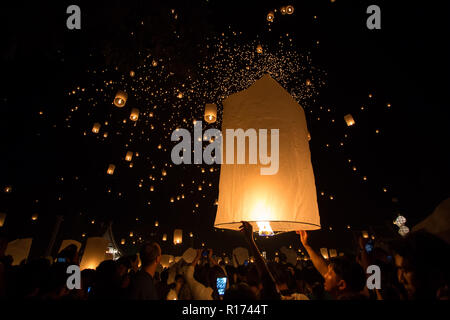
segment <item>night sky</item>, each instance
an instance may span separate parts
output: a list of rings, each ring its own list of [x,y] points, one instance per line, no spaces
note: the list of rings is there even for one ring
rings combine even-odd
[[[263,56],[270,54],[276,57],[276,65],[289,69],[286,51],[299,53],[297,70],[287,70],[286,89],[300,94],[296,97],[305,110],[312,139],[310,143],[322,229],[312,233],[313,245],[342,249],[351,245],[353,235],[364,229],[393,238],[398,231],[392,222],[399,213],[406,217],[410,228],[430,214],[439,203],[450,196],[448,101],[449,80],[448,19],[449,3],[441,1],[417,3],[409,1],[239,1],[83,1],[51,3],[15,1],[1,4],[1,57],[3,82],[0,92],[0,188],[0,212],[8,213],[3,230],[12,238],[34,237],[32,254],[41,255],[46,248],[57,214],[65,217],[57,239],[84,239],[102,234],[111,221],[117,244],[125,237],[124,252],[136,252],[139,242],[152,238],[160,241],[165,232],[169,237],[162,251],[178,254],[190,245],[211,247],[220,253],[245,244],[238,232],[213,230],[221,166],[195,165],[174,166],[170,160],[170,150],[176,143],[170,141],[170,133],[176,125],[192,130],[192,120],[202,120],[205,102],[219,102],[219,120],[212,127],[220,128],[220,89],[228,87],[228,94],[242,90],[242,81],[232,86],[220,77],[227,68],[214,60],[217,42],[243,55],[251,53],[249,79],[260,74]],[[299,240],[292,233],[258,241],[268,251],[284,246],[299,247]],[[66,8],[72,4],[79,5],[82,13],[81,30],[68,30]],[[366,9],[371,3],[381,7],[381,30],[368,30]],[[267,13],[289,3],[296,9],[292,15],[281,15],[277,10],[273,24],[266,20]],[[116,91],[126,89],[129,96],[126,107],[118,109],[112,103]],[[174,248],[172,237],[175,228],[184,229],[184,247]],[[227,72],[234,76],[233,68],[244,68],[237,54]],[[129,121],[130,109],[138,107],[140,114],[138,122]],[[133,157],[133,168],[123,159],[129,150],[140,154]],[[347,127],[343,117],[350,112],[355,120],[355,126]],[[264,53],[258,56],[252,50],[258,43],[264,47]],[[91,132],[95,122],[103,123],[99,135]],[[115,175],[106,175],[110,163],[116,164]],[[304,86],[307,79],[313,80],[311,89]],[[204,66],[209,64],[209,73],[205,75]],[[31,216],[36,213],[39,219],[32,221]],[[280,49],[280,40],[288,48]]]

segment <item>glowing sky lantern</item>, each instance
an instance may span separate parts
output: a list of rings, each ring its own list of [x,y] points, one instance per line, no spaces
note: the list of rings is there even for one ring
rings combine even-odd
[[[328,259],[329,258],[328,249],[326,248],[320,248],[320,252],[322,256],[324,259]]]
[[[137,121],[139,117],[139,109],[135,108],[132,108],[130,116],[130,120],[135,121]]]
[[[174,232],[174,236],[173,241],[175,245],[183,243],[182,242],[182,230],[180,229],[175,229]]]
[[[113,175],[115,170],[115,166],[114,164],[110,164],[108,167],[107,172],[108,175]]]
[[[94,123],[92,130],[93,133],[97,134],[99,132],[101,125],[100,123]]]
[[[223,102],[223,115],[222,130],[242,128],[244,131],[251,128],[257,129],[267,129],[267,154],[273,155],[275,148],[272,144],[271,129],[278,129],[279,135],[278,170],[273,174],[262,175],[262,169],[268,169],[272,164],[249,164],[248,158],[245,164],[230,164],[226,160],[221,165],[219,187],[218,208],[214,227],[235,230],[239,230],[242,221],[247,221],[253,225],[254,229],[270,235],[270,228],[275,232],[285,232],[297,230],[315,230],[321,228],[317,202],[315,182],[307,136],[308,132],[305,115],[303,110],[287,91],[267,74],[253,84],[250,88],[230,96]],[[223,159],[226,159],[227,153],[231,151],[226,146],[226,135],[223,136]],[[247,159],[249,144],[245,143],[245,153]],[[236,142],[232,151],[236,157]],[[277,161],[272,157],[271,162]],[[263,139],[260,134],[259,140]]]
[[[127,93],[126,93],[123,91],[118,91],[114,99],[114,105],[120,108],[124,107],[127,101],[128,97]]]
[[[129,162],[131,161],[133,156],[133,152],[131,151],[129,151],[126,153],[125,160]]]
[[[294,13],[294,7],[292,5],[288,5],[287,7],[286,5],[286,13],[290,15]]]
[[[215,104],[206,104],[205,107],[205,111],[204,118],[207,123],[213,123],[216,121],[217,115],[217,108]]]
[[[347,126],[352,126],[356,123],[355,122],[351,114],[348,114],[344,116],[344,120],[346,121]]]
[[[262,53],[263,51],[263,49],[261,45],[257,45],[256,49],[257,53]]]
[[[273,22],[274,18],[274,12],[270,11],[267,15],[267,17],[266,17],[268,22]]]
[[[163,234],[162,239],[162,241],[166,241],[167,239],[167,234]]]

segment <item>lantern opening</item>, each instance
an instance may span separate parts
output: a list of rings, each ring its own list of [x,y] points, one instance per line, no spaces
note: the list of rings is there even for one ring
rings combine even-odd
[[[264,221],[258,221],[256,222],[259,229],[259,235],[262,236],[273,236],[274,234],[274,233],[270,225],[270,222]]]

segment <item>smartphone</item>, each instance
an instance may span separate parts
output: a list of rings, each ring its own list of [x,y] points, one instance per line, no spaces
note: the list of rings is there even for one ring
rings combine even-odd
[[[93,287],[88,287],[87,289],[87,293],[91,293],[90,292],[92,288]]]
[[[227,282],[227,277],[218,277],[217,280],[217,284],[216,284],[219,296],[223,296],[225,293]]]
[[[57,262],[60,263],[65,263],[66,262],[66,258],[57,258]]]
[[[367,253],[368,253],[372,252],[373,248],[374,245],[372,240],[369,240],[365,246],[365,249]]]
[[[249,264],[248,260],[245,260],[244,262],[244,266],[248,266],[248,262]]]
[[[205,258],[209,257],[208,256],[208,250],[206,249],[204,249],[202,253],[202,256]]]

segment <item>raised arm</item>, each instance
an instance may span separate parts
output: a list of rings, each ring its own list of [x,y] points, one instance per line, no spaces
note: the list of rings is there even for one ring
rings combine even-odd
[[[323,276],[328,272],[328,266],[326,262],[321,255],[317,254],[308,243],[308,236],[306,231],[302,230],[296,232],[300,235],[300,239],[304,247],[308,253],[310,258],[312,261],[314,266],[319,273]]]
[[[253,228],[249,222],[242,221],[242,225],[240,228],[243,234],[249,245],[251,254],[254,256],[255,260],[256,267],[262,282],[263,286],[263,292],[261,296],[262,299],[280,299],[281,297],[277,289],[275,281],[268,267],[257,246],[253,237]]]

